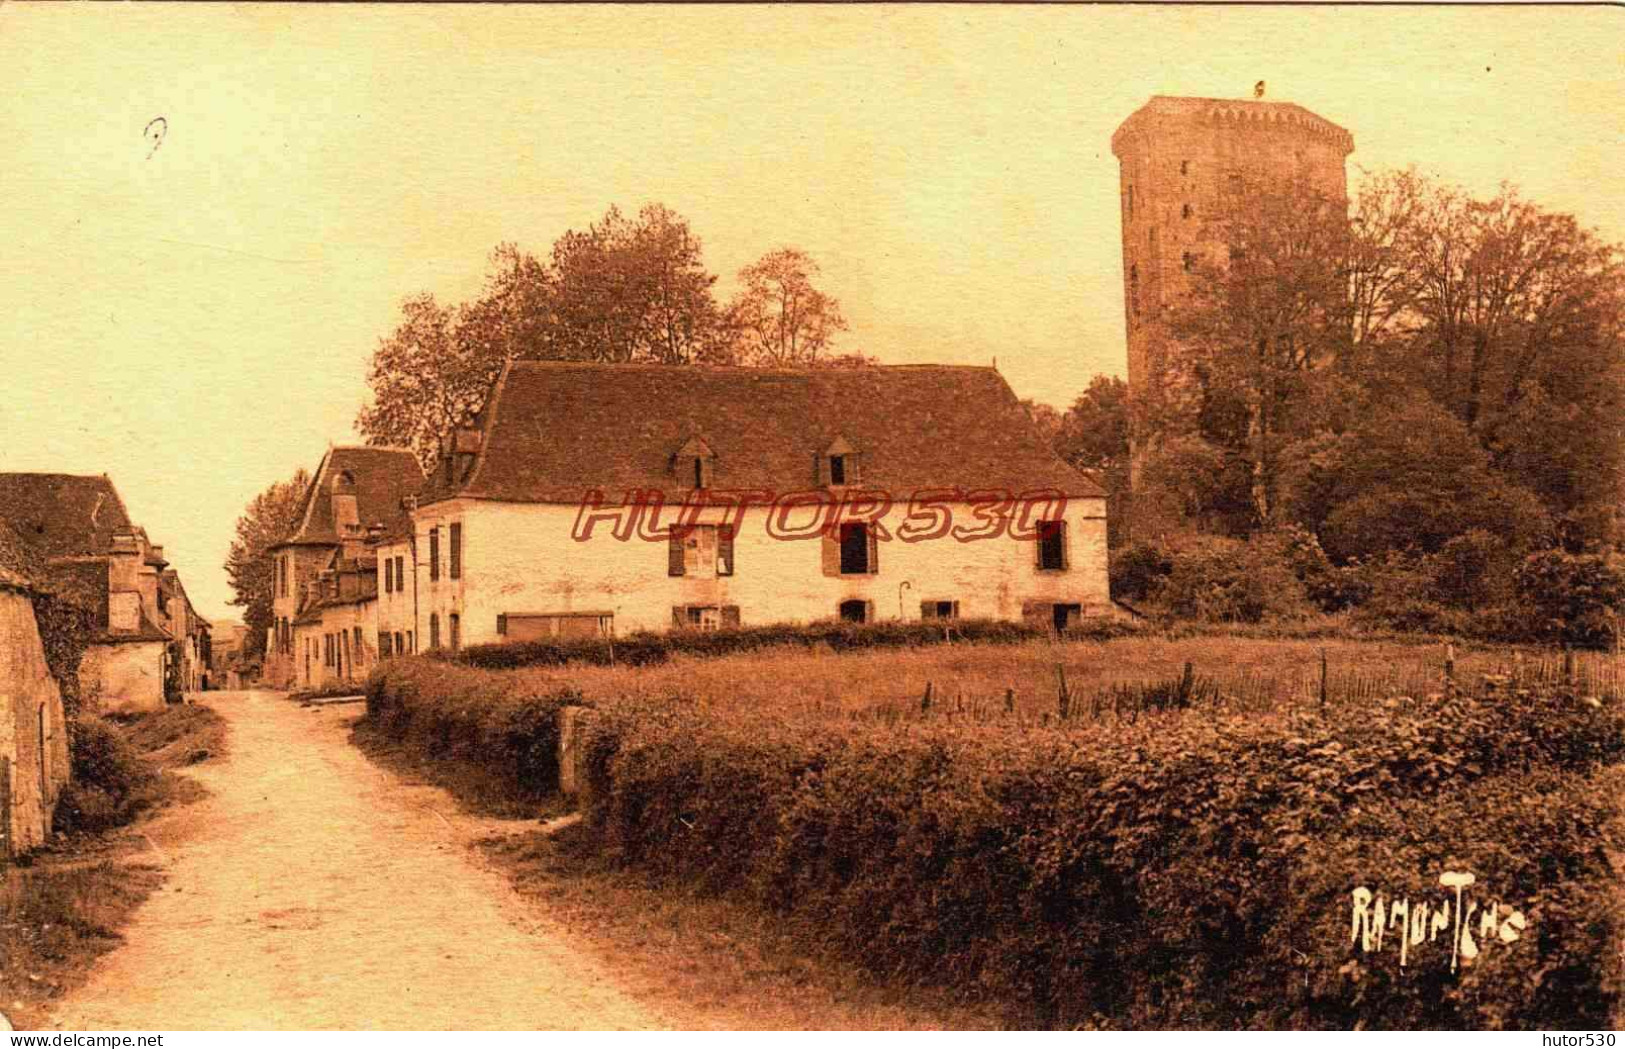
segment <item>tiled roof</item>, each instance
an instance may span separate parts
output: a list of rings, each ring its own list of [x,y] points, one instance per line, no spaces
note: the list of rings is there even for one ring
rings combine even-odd
[[[414,454],[405,449],[343,446],[329,449],[303,497],[295,532],[280,545],[314,544],[318,546],[340,542],[333,513],[332,495],[334,479],[347,472],[354,482],[359,522],[364,531],[374,524],[381,524],[387,529],[406,528],[409,517],[401,504],[404,497],[418,494],[424,481]]]
[[[653,489],[679,500],[691,485],[673,467],[673,456],[696,436],[715,453],[712,483],[716,489],[763,489],[779,494],[816,487],[818,457],[842,437],[860,453],[861,487],[882,489],[901,501],[919,489],[951,486],[1022,491],[1051,487],[1072,496],[1101,497],[1099,486],[1060,460],[1038,432],[1006,381],[991,367],[899,366],[799,371],[563,362],[515,362],[505,371],[484,414],[482,450],[462,479],[449,484],[444,470],[434,471],[424,502],[457,495],[515,502],[578,502],[587,488],[601,489],[610,501],[630,489]]]
[[[114,534],[131,531],[129,516],[114,486],[106,475],[89,476],[35,473],[0,473],[0,519],[10,525],[16,537],[37,556],[44,558],[106,555]]]
[[[306,625],[321,622],[323,609],[362,603],[376,599],[378,591],[377,576],[377,558],[371,555],[353,559],[342,558],[342,550],[335,550],[326,564],[326,569],[335,572],[337,576],[353,575],[359,578],[357,592],[346,596],[337,595],[317,598],[303,607],[293,619],[294,625]]]
[[[0,520],[0,588],[19,589],[33,589],[37,584],[37,570],[34,562],[5,520]]]
[[[153,622],[142,608],[140,616],[140,623],[136,632],[113,632],[104,628],[93,638],[97,643],[108,644],[116,644],[149,641],[171,641],[175,638],[167,631]]]

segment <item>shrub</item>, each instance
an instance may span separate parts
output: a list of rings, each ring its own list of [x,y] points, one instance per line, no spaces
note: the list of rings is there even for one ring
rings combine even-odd
[[[432,659],[397,659],[382,665],[367,682],[367,714],[370,722],[391,739],[410,742],[432,757],[472,761],[499,771],[522,794],[540,798],[558,789],[558,709],[564,706],[585,704],[579,693],[566,687],[542,695],[527,690],[510,675],[461,667]]]
[[[1457,1028],[1605,1024],[1622,997],[1610,958],[1622,930],[1609,854],[1623,848],[1612,795],[1594,774],[1625,756],[1622,711],[1559,690],[1506,688],[1475,695],[1335,703],[1287,718],[1213,711],[1069,722],[949,717],[862,719],[655,691],[599,700],[585,727],[590,826],[608,857],[687,890],[723,894],[781,913],[811,949],[845,956],[879,973],[953,985],[967,995],[1034,1003],[1054,1025]],[[385,665],[369,683],[369,716],[424,751],[503,770],[536,794],[555,786],[558,708],[585,701],[554,674],[501,674],[422,658]],[[1447,952],[1420,950],[1402,974],[1395,954],[1361,955],[1349,945],[1350,890],[1363,885],[1391,896],[1438,900],[1441,870],[1470,870],[1480,879],[1475,899],[1497,898],[1522,908],[1532,924],[1518,944],[1490,946],[1472,967],[1452,975]],[[1189,671],[1171,696],[1199,688]]]
[[[1151,596],[1164,579],[1172,572],[1174,565],[1172,555],[1161,545],[1140,540],[1113,553],[1110,562],[1110,585],[1113,596],[1121,600],[1132,601],[1143,600]]]
[[[1307,598],[1324,612],[1334,613],[1344,611],[1358,603],[1365,595],[1358,582],[1348,570],[1333,565],[1314,534],[1296,525],[1287,524],[1249,538],[1249,545],[1262,550],[1262,556],[1277,560],[1286,565],[1303,586]]]
[[[1625,613],[1625,560],[1601,554],[1574,555],[1554,548],[1528,556],[1517,569],[1515,579],[1518,599],[1528,610],[1532,628],[1541,639],[1601,647],[1612,643],[1620,626],[1619,617]]]
[[[1280,551],[1265,543],[1252,544],[1218,537],[1190,537],[1177,546],[1172,569],[1157,588],[1156,597],[1175,616],[1209,622],[1257,623],[1267,619],[1299,618],[1308,612],[1307,592]]]
[[[71,777],[57,804],[54,819],[56,830],[63,832],[97,832],[127,823],[152,803],[158,772],[155,766],[142,758],[136,749],[114,725],[98,717],[80,715],[72,732],[70,749]]]
[[[1044,627],[1006,621],[969,619],[949,621],[884,621],[865,625],[834,621],[805,624],[782,624],[713,631],[675,631],[667,633],[635,633],[626,637],[512,642],[464,647],[456,653],[442,650],[435,657],[488,669],[509,669],[526,666],[560,666],[570,663],[644,665],[660,663],[677,654],[714,657],[787,645],[827,648],[837,652],[874,648],[908,647],[953,642],[1018,643],[1048,636]],[[1108,628],[1080,625],[1079,632]]]
[[[1586,777],[1622,754],[1620,717],[1568,695],[1519,693],[1422,705],[1398,701],[1289,725],[1173,718],[1134,730],[1020,733],[941,725],[906,730],[706,715],[698,708],[617,704],[601,710],[591,749],[592,821],[613,856],[682,885],[741,896],[788,915],[812,946],[844,954],[875,970],[1038,1003],[1054,1022],[1143,1026],[1460,1027],[1606,1023],[1620,996],[1607,949],[1621,931],[1607,851],[1621,845],[1610,796]],[[1355,955],[1348,942],[1350,890],[1359,885],[1437,899],[1442,869],[1475,870],[1484,893],[1523,906],[1533,926],[1518,946],[1488,949],[1470,972],[1454,977],[1437,950],[1401,976],[1394,955]]]

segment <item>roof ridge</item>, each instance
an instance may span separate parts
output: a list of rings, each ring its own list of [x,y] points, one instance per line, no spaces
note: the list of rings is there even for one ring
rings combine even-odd
[[[371,451],[388,452],[415,455],[411,449],[394,445],[347,444],[349,445],[329,445],[329,451]]]

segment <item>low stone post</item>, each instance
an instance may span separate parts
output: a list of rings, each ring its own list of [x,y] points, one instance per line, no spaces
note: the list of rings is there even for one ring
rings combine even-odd
[[[587,761],[587,739],[593,712],[589,707],[567,706],[559,709],[559,750],[558,757],[560,794],[574,803],[575,808],[583,808],[589,803],[591,786]]]

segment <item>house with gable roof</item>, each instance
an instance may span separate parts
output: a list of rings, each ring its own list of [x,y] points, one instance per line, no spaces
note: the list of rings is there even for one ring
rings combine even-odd
[[[498,641],[821,620],[997,618],[1064,627],[1085,615],[1109,612],[1105,496],[1100,486],[1057,458],[1003,378],[991,367],[895,366],[809,371],[518,361],[505,368],[475,425],[449,439],[404,529],[376,541],[379,645],[384,654]],[[768,504],[735,510],[741,492]]]
[[[0,519],[0,867],[11,857],[43,844],[50,832],[55,804],[70,775],[66,728],[61,692],[48,667],[33,602],[45,586],[35,561],[6,522]]]
[[[158,708],[180,696],[165,683],[183,687],[179,664],[185,648],[169,629],[175,624],[169,589],[161,582],[168,565],[162,546],[151,543],[144,529],[133,523],[113,483],[107,476],[40,473],[0,473],[0,515],[27,553],[41,566],[42,585],[93,614],[96,630],[79,666],[81,699],[88,708],[109,712]]]
[[[273,560],[273,620],[262,668],[262,679],[273,687],[313,687],[328,680],[361,677],[376,658],[376,612],[359,599],[358,585],[364,575],[367,586],[375,585],[376,571],[368,539],[408,528],[410,502],[418,493],[425,479],[415,457],[408,449],[345,446],[328,449],[305,491],[292,534],[270,550]]]

